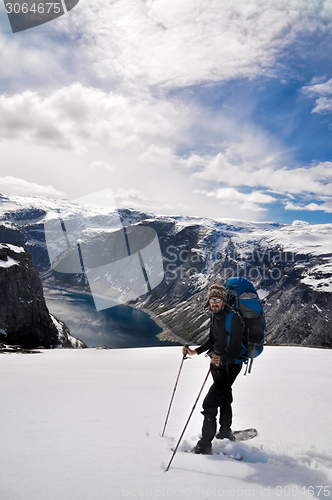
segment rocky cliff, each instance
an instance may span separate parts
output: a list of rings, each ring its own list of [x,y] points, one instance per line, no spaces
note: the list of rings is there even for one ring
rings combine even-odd
[[[44,300],[42,285],[39,274],[34,267],[29,253],[20,246],[1,243],[0,248],[0,341],[9,344],[17,344],[27,349],[40,346],[47,348],[56,347],[85,347],[83,343],[71,337],[66,326],[55,318],[51,317]]]
[[[309,346],[332,347],[332,296],[329,290],[332,276],[331,270],[323,268],[328,256],[314,257],[308,258],[307,254],[288,252],[277,244],[268,250],[257,241],[246,256],[237,254],[238,248],[230,238],[219,255],[210,241],[209,247],[212,252],[209,257],[202,253],[204,268],[195,270],[191,258],[197,258],[197,254],[188,252],[182,254],[190,262],[186,262],[172,255],[172,267],[169,267],[169,280],[163,283],[148,296],[140,298],[136,303],[152,311],[176,333],[189,341],[200,343],[208,332],[207,328],[209,321],[208,311],[204,308],[208,286],[214,282],[226,283],[228,278],[234,276],[243,276],[251,280],[257,288],[265,311],[267,327],[266,344],[291,344]],[[166,268],[169,263],[166,259]]]

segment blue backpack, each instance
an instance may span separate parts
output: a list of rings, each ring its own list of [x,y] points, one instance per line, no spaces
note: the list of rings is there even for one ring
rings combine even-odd
[[[226,285],[227,299],[231,307],[240,314],[244,322],[244,328],[242,348],[240,357],[235,363],[240,363],[244,362],[247,366],[245,373],[250,372],[252,367],[253,359],[262,353],[266,328],[265,318],[263,308],[256,290],[252,283],[244,277],[234,277],[229,279]],[[230,321],[226,321],[225,325],[230,334]],[[229,324],[229,330],[227,327]]]

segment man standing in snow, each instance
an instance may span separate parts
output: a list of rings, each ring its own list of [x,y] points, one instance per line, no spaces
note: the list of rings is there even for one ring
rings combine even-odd
[[[210,350],[211,354],[211,372],[214,382],[203,402],[203,412],[204,418],[202,430],[202,436],[192,451],[197,454],[211,454],[212,441],[215,436],[217,427],[216,420],[219,407],[220,413],[219,418],[220,428],[216,438],[235,440],[231,430],[232,416],[232,386],[242,367],[242,363],[233,363],[239,358],[241,351],[243,330],[244,326],[240,316],[237,312],[231,317],[230,326],[230,334],[226,328],[225,322],[227,314],[232,310],[227,301],[227,292],[221,284],[213,284],[208,291],[206,308],[208,305],[212,315],[209,336],[204,344],[193,350],[188,347],[183,346],[183,354],[195,355]]]

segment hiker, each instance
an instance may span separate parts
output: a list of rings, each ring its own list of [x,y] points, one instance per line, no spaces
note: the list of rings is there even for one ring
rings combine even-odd
[[[231,430],[232,418],[232,386],[242,367],[242,363],[234,363],[240,356],[242,344],[244,325],[240,314],[236,312],[231,317],[227,331],[225,323],[228,312],[233,311],[227,301],[227,293],[225,287],[219,284],[213,284],[208,291],[206,307],[212,312],[212,319],[208,338],[198,349],[191,349],[185,346],[183,348],[183,354],[193,355],[202,353],[206,351],[211,351],[211,372],[214,382],[204,400],[202,413],[204,417],[202,429],[202,436],[192,451],[197,454],[211,454],[213,438],[235,440]],[[218,412],[218,407],[220,412],[219,417],[220,428],[216,436],[217,425],[216,420]]]

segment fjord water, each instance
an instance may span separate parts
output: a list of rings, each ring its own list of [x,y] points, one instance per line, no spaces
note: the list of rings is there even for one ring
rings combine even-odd
[[[176,345],[172,342],[160,341],[157,336],[162,330],[150,317],[148,314],[125,305],[121,305],[100,311],[96,311],[92,297],[88,295],[55,289],[48,288],[44,288],[44,294],[47,306],[52,315],[65,322],[73,336],[79,338],[86,343],[88,347],[102,345],[106,345],[112,348],[124,348],[165,346]]]

